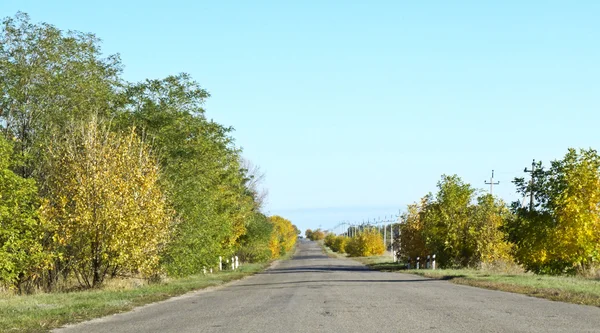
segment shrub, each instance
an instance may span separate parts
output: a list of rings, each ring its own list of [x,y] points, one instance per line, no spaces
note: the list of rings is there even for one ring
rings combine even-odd
[[[336,238],[336,235],[332,233],[329,233],[325,236],[324,241],[324,245],[330,248],[332,248],[332,246]]]
[[[345,248],[348,238],[343,236],[336,236],[331,246],[329,247],[334,251],[340,253],[346,253]]]
[[[308,238],[313,241],[323,240],[325,236],[324,232],[319,229],[315,230],[316,231],[311,232]]]
[[[366,230],[361,233],[355,237],[351,238],[347,243],[345,247],[345,250],[349,255],[354,257],[379,255],[383,254],[385,250],[382,237],[380,233],[374,229]]]

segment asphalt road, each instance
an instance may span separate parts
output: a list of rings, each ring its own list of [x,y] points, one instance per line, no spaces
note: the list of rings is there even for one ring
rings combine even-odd
[[[218,289],[193,293],[166,301],[145,306],[128,313],[115,315],[64,328],[56,332],[104,332],[108,333],[131,332],[329,332],[582,332],[600,332],[600,308],[556,302],[503,292],[486,290],[405,274],[368,271],[361,265],[351,260],[327,258],[314,242],[302,241],[294,258],[280,263],[268,271],[230,284]]]

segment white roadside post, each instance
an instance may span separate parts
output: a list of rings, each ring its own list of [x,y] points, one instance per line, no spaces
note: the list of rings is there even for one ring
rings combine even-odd
[[[203,275],[206,275],[206,268],[204,265],[203,270]]]
[[[416,268],[417,270],[420,269],[420,257],[415,258],[417,259],[416,264]]]
[[[236,269],[239,268],[239,260],[238,256],[235,256],[235,263],[236,263],[235,265]]]
[[[432,269],[435,270],[436,264],[435,259],[436,257],[435,253],[432,258],[433,258],[432,263]]]
[[[210,268],[210,274],[214,273],[213,272],[213,268]]]
[[[222,266],[222,258],[223,257],[219,256],[219,271],[222,271],[223,267]]]
[[[231,269],[234,270],[235,270],[235,259],[233,256],[231,259]]]

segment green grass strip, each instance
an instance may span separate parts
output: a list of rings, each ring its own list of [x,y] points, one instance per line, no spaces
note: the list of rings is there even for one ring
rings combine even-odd
[[[434,279],[447,280],[453,283],[488,289],[524,294],[529,296],[571,303],[596,306],[600,307],[600,280],[573,276],[559,276],[537,275],[530,273],[500,273],[483,270],[467,269],[410,270],[404,269],[404,263],[392,263],[388,257],[378,256],[380,257],[372,257],[354,258],[371,269],[380,271],[410,273]]]
[[[21,296],[11,295],[0,295],[0,332],[45,332],[69,323],[75,323],[112,314],[128,311],[138,306],[167,299],[171,297],[184,294],[191,291],[219,285],[256,273],[265,269],[269,264],[248,264],[240,267],[239,271],[228,271],[212,274],[192,276],[161,283],[146,285],[132,289],[114,290],[93,290],[64,293],[47,293]]]

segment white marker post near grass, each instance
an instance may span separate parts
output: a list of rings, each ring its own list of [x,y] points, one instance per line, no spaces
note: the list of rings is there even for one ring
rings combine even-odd
[[[236,269],[239,268],[239,260],[238,256],[235,256],[235,265]]]
[[[220,255],[219,260],[219,271],[222,271],[223,267],[222,266],[222,258]]]
[[[432,257],[432,268],[434,271],[436,267],[436,263],[435,259],[436,257],[435,253]]]

